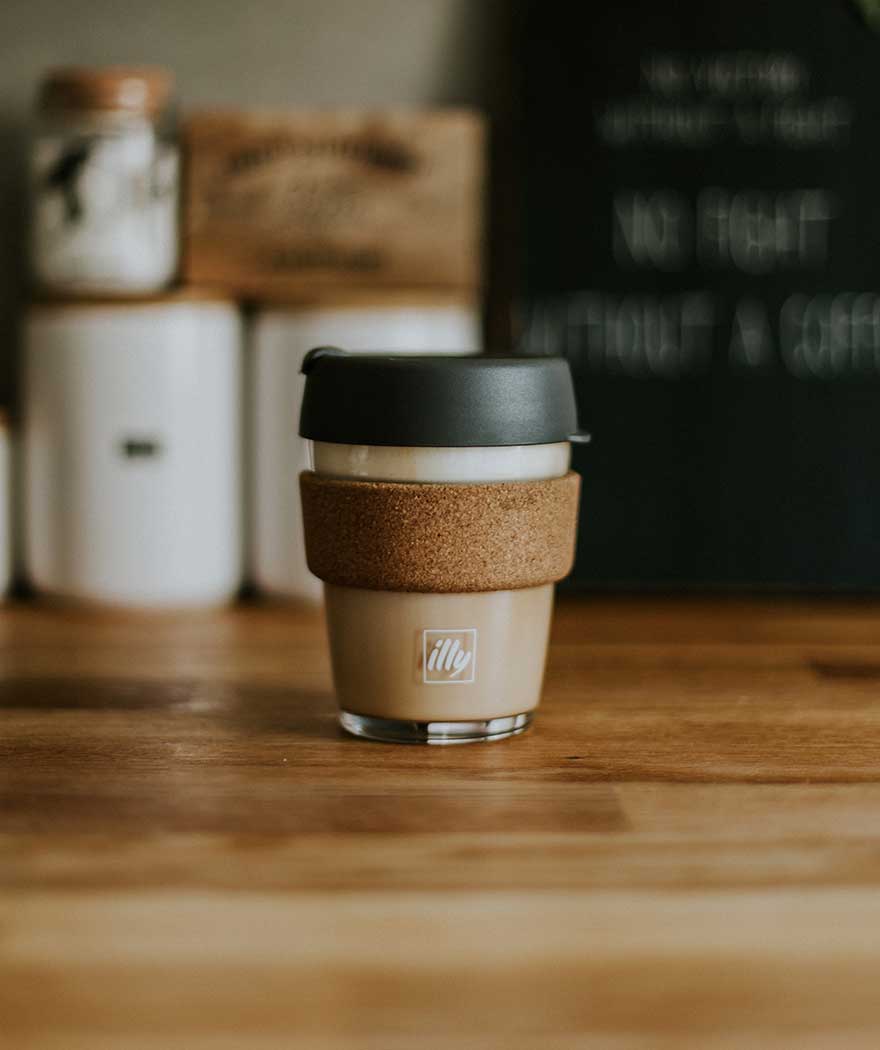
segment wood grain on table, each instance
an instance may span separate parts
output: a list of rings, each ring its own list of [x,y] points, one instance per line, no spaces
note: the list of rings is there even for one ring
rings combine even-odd
[[[499,743],[437,749],[374,744],[345,737],[336,728],[323,624],[316,614],[263,605],[195,615],[138,616],[10,606],[0,613],[0,1046],[14,1050],[220,1050],[472,1048],[873,1048],[880,1046],[880,602],[593,598],[559,603],[542,707],[531,734]]]

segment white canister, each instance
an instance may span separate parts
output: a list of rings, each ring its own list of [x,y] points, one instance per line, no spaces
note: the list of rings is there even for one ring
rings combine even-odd
[[[24,556],[26,575],[38,592],[84,601],[144,607],[165,607],[213,604],[233,598],[240,584],[242,561],[242,338],[240,314],[236,304],[181,292],[148,302],[47,305],[31,307],[24,324],[25,382],[23,446]]]
[[[363,303],[343,301],[306,306],[265,306],[255,314],[252,331],[252,525],[252,573],[259,590],[274,597],[319,603],[322,596],[321,582],[309,572],[306,562],[298,477],[301,471],[309,468],[307,442],[298,435],[300,405],[305,384],[300,367],[307,352],[318,345],[335,345],[350,351],[418,352],[449,353],[476,352],[481,348],[481,320],[478,305],[468,301],[400,298],[383,302]]]

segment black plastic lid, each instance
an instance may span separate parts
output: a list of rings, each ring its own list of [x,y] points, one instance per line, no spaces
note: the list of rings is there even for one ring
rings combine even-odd
[[[561,357],[507,357],[411,354],[349,353],[333,348],[319,348],[306,355],[301,371],[307,376],[300,420],[300,435],[313,440],[347,444],[446,447],[542,444],[577,439],[577,414],[569,363]]]

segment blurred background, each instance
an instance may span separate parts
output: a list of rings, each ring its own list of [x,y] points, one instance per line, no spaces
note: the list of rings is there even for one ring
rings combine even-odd
[[[0,263],[0,331],[7,350],[2,359],[2,391],[7,396],[11,389],[13,335],[26,282],[24,255],[27,142],[32,129],[34,102],[40,80],[48,69],[59,66],[154,65],[166,67],[175,74],[178,100],[187,107],[248,107],[269,108],[484,104],[494,95],[493,72],[486,60],[505,14],[503,0],[359,0],[256,0],[247,6],[227,0],[201,0],[184,4],[163,0],[151,3],[75,2],[8,0],[0,11],[3,62],[0,66]]]
[[[298,553],[297,444],[298,363],[310,342],[342,342],[350,348],[564,353],[576,377],[582,418],[594,441],[574,459],[587,481],[573,588],[870,591],[880,587],[880,252],[876,193],[880,123],[880,37],[871,0],[659,4],[635,1],[593,6],[586,28],[578,11],[520,0],[307,0],[130,4],[7,1],[2,10],[0,173],[2,392],[22,412],[24,573],[38,589],[136,603],[147,595],[112,583],[133,558],[146,578],[170,571],[163,552],[174,546],[182,565],[212,520],[227,537],[224,581],[201,595],[227,596],[243,578],[279,595],[315,601],[317,592]],[[87,178],[94,111],[132,117],[102,67],[156,66],[138,117],[172,147],[152,153],[138,186],[170,210],[148,215],[157,272],[132,283],[82,280],[98,250],[59,233],[114,197],[111,175]],[[190,490],[212,433],[216,487],[200,518],[174,513],[172,492]],[[72,568],[92,559],[94,535],[131,538],[101,587],[101,558],[80,579]],[[92,231],[139,261],[138,229],[112,219],[112,208]],[[232,351],[225,365],[202,357],[205,324],[220,324]],[[179,380],[184,358],[193,377],[215,376],[213,408]],[[168,506],[166,529],[144,525],[145,507]],[[214,415],[182,425],[183,405],[197,402]],[[73,82],[47,74],[70,64],[80,68]],[[241,449],[240,466],[221,477],[231,448]],[[106,430],[86,434],[81,421],[107,418]],[[110,346],[129,348],[120,373]],[[119,145],[117,126],[97,134]],[[16,360],[31,379],[18,388]],[[229,399],[241,390],[244,416]]]

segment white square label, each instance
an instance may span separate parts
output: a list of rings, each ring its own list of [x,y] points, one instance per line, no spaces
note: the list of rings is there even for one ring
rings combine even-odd
[[[463,629],[424,629],[422,635],[422,655],[423,683],[428,684],[469,684],[475,681],[477,650],[477,631],[474,627]]]

